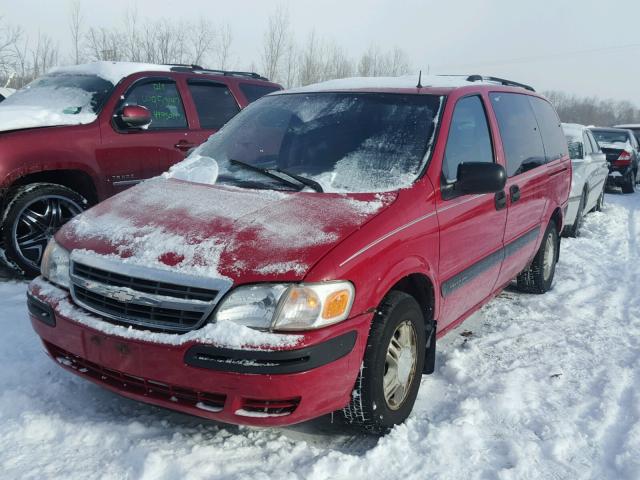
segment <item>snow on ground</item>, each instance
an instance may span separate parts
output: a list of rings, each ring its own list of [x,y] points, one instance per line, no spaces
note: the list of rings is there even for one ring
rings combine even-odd
[[[285,479],[363,478],[514,479],[640,479],[640,194],[630,195],[608,194],[605,212],[588,215],[582,238],[564,240],[553,291],[541,297],[506,291],[440,342],[436,374],[425,377],[412,417],[382,439],[345,432],[328,417],[298,426],[278,429],[257,429],[220,425],[127,400],[63,371],[45,356],[29,324],[25,310],[25,283],[0,282],[0,386],[0,478],[93,478],[192,479],[210,478]]]

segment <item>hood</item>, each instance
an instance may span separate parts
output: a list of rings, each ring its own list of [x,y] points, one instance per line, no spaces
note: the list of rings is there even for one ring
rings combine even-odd
[[[67,249],[89,251],[94,254],[116,258],[128,263],[216,278],[225,277],[236,283],[301,280],[313,265],[333,247],[391,204],[397,198],[395,193],[373,194],[324,194],[301,192],[288,193],[268,190],[250,190],[224,186],[195,184],[173,179],[155,178],[126,191],[98,205],[66,224],[57,235],[58,242]]]
[[[0,104],[0,131],[10,131],[44,127],[88,124],[92,122],[96,119],[95,113],[88,113],[68,114],[52,111],[45,108],[30,106],[18,106],[6,105],[6,101]]]

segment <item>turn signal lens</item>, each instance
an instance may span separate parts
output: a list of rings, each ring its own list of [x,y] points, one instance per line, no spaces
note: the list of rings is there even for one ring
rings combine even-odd
[[[347,289],[331,293],[326,299],[322,313],[322,318],[328,320],[343,315],[349,306],[351,295]]]

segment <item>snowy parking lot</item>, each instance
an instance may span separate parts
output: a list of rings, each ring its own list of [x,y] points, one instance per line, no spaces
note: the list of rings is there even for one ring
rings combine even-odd
[[[607,194],[604,212],[587,215],[581,238],[564,239],[553,290],[544,296],[527,295],[507,290],[439,343],[436,374],[425,377],[411,418],[382,439],[346,432],[328,416],[293,428],[257,429],[216,424],[121,398],[60,369],[45,354],[28,321],[25,304],[26,282],[0,282],[0,478],[107,478],[180,479],[184,478],[319,479],[329,478],[546,479],[640,479],[640,195]]]

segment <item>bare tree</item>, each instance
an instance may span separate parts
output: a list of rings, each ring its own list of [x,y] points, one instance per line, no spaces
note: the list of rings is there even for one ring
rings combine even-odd
[[[304,86],[321,80],[322,78],[323,65],[322,58],[323,57],[322,46],[316,35],[315,30],[312,30],[309,35],[305,46],[300,55],[300,63],[298,79],[298,83]]]
[[[70,17],[69,25],[70,29],[72,44],[72,52],[74,65],[82,62],[82,20],[83,20],[80,0],[73,0],[71,4]]]
[[[231,53],[231,48],[233,37],[231,28],[229,24],[225,24],[219,28],[217,38],[216,52],[215,59],[217,63],[217,68],[224,70],[228,69],[230,67]]]
[[[215,35],[215,31],[212,25],[208,20],[201,18],[196,28],[191,33],[191,43],[192,47],[191,60],[196,64],[201,65],[203,61],[213,48],[216,40]]]
[[[289,16],[288,12],[283,6],[279,6],[269,17],[267,29],[264,35],[262,58],[263,71],[267,77],[276,81],[281,81],[280,71],[282,62],[287,48],[289,31]]]
[[[0,16],[0,77],[3,81],[2,84],[7,83],[15,73],[15,63],[17,59],[17,51],[18,45],[23,35],[22,28],[18,26],[12,26],[5,24],[3,17]]]

